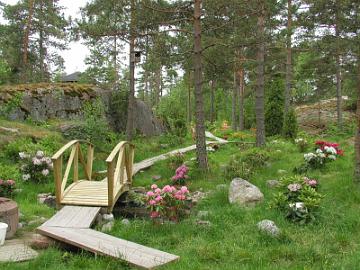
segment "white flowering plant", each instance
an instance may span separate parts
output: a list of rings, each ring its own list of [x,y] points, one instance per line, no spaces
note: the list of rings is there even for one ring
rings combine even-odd
[[[305,151],[308,147],[309,146],[308,141],[304,138],[298,137],[300,138],[296,138],[295,140],[295,144],[296,144],[298,148],[301,153],[305,152]]]
[[[278,209],[285,214],[286,218],[294,222],[297,222],[301,224],[304,224],[315,220],[316,216],[320,206],[321,200],[323,197],[318,191],[318,181],[307,177],[299,176],[294,176],[290,177],[285,177],[281,179],[278,187],[279,191],[274,197],[269,207]]]
[[[33,156],[23,152],[19,152],[19,157],[21,161],[22,165],[21,164],[22,177],[23,181],[30,181],[38,183],[45,182],[48,180],[50,174],[53,169],[53,165],[52,161],[50,157],[45,156],[44,152],[39,150]]]

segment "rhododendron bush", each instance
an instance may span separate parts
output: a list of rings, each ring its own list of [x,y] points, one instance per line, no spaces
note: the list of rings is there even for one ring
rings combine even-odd
[[[309,170],[310,169],[315,169],[324,167],[326,163],[336,160],[338,157],[343,155],[345,153],[339,148],[339,144],[335,143],[332,143],[324,141],[316,141],[315,146],[316,146],[315,151],[316,152],[311,152],[304,154],[304,159],[305,163],[294,169],[298,173],[303,173]]]
[[[10,179],[8,180],[6,180],[0,179],[0,197],[11,197],[15,189],[15,181]]]
[[[180,188],[176,188],[175,186],[166,185],[161,189],[155,184],[153,184],[150,191],[147,192],[146,197],[146,203],[150,211],[150,217],[154,219],[159,218],[166,219],[174,221],[178,221],[182,215],[183,211],[186,207],[186,201],[189,195],[189,191],[185,185]]]
[[[44,155],[44,151],[37,151],[35,155],[32,156],[23,152],[19,152],[19,156],[22,162],[21,170],[23,174],[22,177],[24,181],[31,181],[39,183],[41,182],[45,182],[48,178],[53,168],[53,164],[51,158]]]
[[[189,170],[189,168],[185,165],[184,164],[182,165],[176,169],[175,174],[172,178],[172,181],[177,184],[185,184],[185,180],[188,179],[188,175],[187,174]]]
[[[298,222],[302,224],[313,221],[320,206],[320,203],[323,196],[317,191],[319,184],[316,179],[311,179],[307,177],[299,176],[294,176],[290,177],[285,177],[280,180],[279,193],[275,195],[273,200],[270,205],[272,208],[276,208],[283,212],[287,218],[294,222]]]
[[[294,176],[292,177],[285,177],[281,179],[278,187],[279,193],[275,195],[273,200],[271,203],[271,207],[276,208],[283,212],[287,218],[294,222],[298,222],[302,224],[315,220],[316,214],[320,206],[320,203],[323,196],[317,191],[318,187],[318,181],[315,179],[311,179],[307,177],[299,176]]]

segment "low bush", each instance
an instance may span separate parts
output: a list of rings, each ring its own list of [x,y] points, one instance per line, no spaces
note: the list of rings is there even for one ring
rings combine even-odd
[[[240,155],[236,155],[231,158],[229,162],[224,169],[224,176],[229,179],[235,178],[236,177],[240,177],[245,179],[249,179],[256,170],[260,168],[265,166],[270,157],[269,153],[265,150],[257,148],[253,148],[246,151]]]
[[[37,151],[35,155],[33,156],[20,151],[19,156],[22,161],[21,170],[23,174],[22,177],[23,181],[29,181],[37,183],[42,183],[47,181],[49,177],[51,170],[52,172],[53,166],[52,161],[50,157],[45,156],[43,151]]]
[[[15,189],[16,184],[14,180],[8,179],[10,180],[4,180],[0,179],[0,197],[11,197]]]
[[[301,224],[304,224],[315,220],[318,211],[320,206],[321,200],[324,197],[317,191],[318,187],[318,181],[314,179],[310,179],[306,177],[300,176],[294,176],[290,177],[285,177],[281,179],[278,188],[279,192],[275,195],[269,207],[278,209],[285,214],[286,218],[294,222],[297,222]]]

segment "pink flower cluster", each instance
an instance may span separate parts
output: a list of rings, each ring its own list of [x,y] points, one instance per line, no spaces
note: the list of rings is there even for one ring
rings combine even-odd
[[[184,202],[188,197],[189,191],[187,187],[183,186],[179,189],[173,186],[167,185],[161,189],[155,184],[151,185],[151,190],[146,193],[146,201],[151,211],[149,217],[154,218],[162,216],[167,216],[170,209],[176,212],[182,206]]]
[[[15,189],[15,184],[16,184],[14,180],[8,179],[10,180],[4,180],[0,179],[0,197],[10,197],[11,195]]]
[[[188,177],[187,172],[188,174],[189,168],[185,165],[184,164],[182,165],[176,169],[175,174],[172,178],[173,181],[176,182],[187,179]]]
[[[317,180],[313,179],[309,179],[308,177],[304,177],[304,183],[309,186],[315,188],[316,188],[318,184]]]
[[[339,144],[338,143],[334,143],[323,141],[317,141],[316,140],[315,145],[320,148],[318,149],[324,150],[326,146],[327,147],[332,147],[336,150],[337,154],[338,155],[342,155],[340,156],[344,155],[344,151],[343,150],[339,148]]]

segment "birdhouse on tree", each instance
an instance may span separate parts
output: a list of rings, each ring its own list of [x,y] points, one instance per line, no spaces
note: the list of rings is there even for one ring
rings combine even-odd
[[[141,61],[141,51],[133,51],[131,54],[131,62],[138,63]]]

